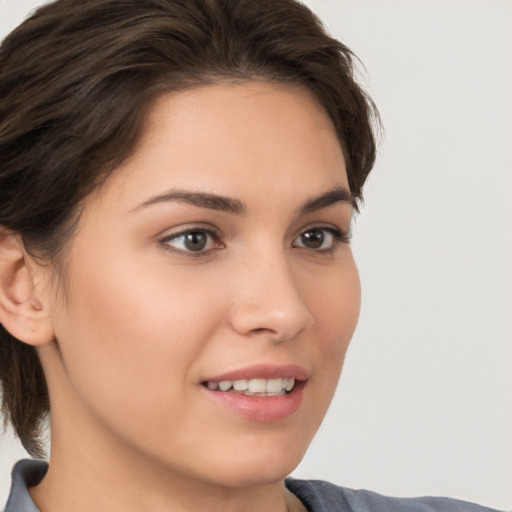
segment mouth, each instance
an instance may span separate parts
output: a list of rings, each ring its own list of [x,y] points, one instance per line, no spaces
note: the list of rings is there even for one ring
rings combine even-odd
[[[303,367],[291,364],[289,365],[257,364],[218,375],[206,377],[200,384],[207,397],[223,409],[252,421],[261,422],[275,422],[294,416],[301,406],[310,374]]]
[[[290,393],[293,389],[296,383],[295,378],[279,377],[270,379],[258,378],[234,380],[221,380],[219,381],[211,380],[203,382],[202,385],[213,391],[218,391],[239,394],[247,396],[261,396],[265,397],[280,396]]]

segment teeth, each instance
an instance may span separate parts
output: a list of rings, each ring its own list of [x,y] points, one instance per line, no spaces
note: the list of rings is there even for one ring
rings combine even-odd
[[[209,389],[214,390],[219,390],[225,392],[232,389],[238,392],[242,392],[247,395],[261,394],[270,395],[281,395],[292,390],[295,384],[295,379],[291,378],[277,378],[275,379],[258,379],[226,381],[222,381],[218,382],[214,381],[208,381],[206,384]]]
[[[222,381],[217,385],[219,385],[219,389],[222,391],[226,391],[229,390],[232,386],[233,382],[231,381]]]
[[[247,380],[235,380],[237,381],[233,381],[233,388],[237,391],[244,391],[248,390],[249,386],[249,381]]]
[[[282,391],[284,386],[283,385],[283,379],[279,378],[277,379],[273,379],[267,380],[266,385],[266,392],[271,393],[278,393]]]
[[[266,380],[264,379],[251,379],[249,382],[249,392],[254,393],[262,393],[266,392]]]

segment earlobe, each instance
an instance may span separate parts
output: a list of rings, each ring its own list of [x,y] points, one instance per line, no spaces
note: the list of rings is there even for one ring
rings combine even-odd
[[[47,304],[43,292],[36,285],[28,257],[24,251],[22,239],[14,233],[0,226],[0,322],[6,330],[19,340],[32,345],[43,345],[52,341],[54,337],[52,325],[49,317]]]

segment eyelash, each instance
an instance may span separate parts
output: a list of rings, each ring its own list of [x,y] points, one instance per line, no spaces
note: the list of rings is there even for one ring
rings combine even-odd
[[[160,243],[168,250],[180,253],[186,255],[186,256],[197,257],[203,256],[213,250],[223,248],[224,246],[221,241],[221,233],[210,228],[198,227],[187,228],[182,231],[167,236],[160,240]],[[175,248],[168,242],[182,238],[184,239],[185,236],[195,234],[193,233],[206,234],[210,241],[214,243],[216,247],[210,249],[197,251]]]
[[[187,256],[194,257],[199,257],[204,256],[214,250],[225,248],[221,240],[221,232],[209,228],[199,227],[193,227],[167,236],[161,239],[160,242],[167,250],[180,253]],[[314,226],[301,231],[293,241],[292,246],[312,251],[316,253],[327,254],[334,252],[339,244],[349,244],[351,239],[350,233],[342,231],[331,226]],[[195,234],[206,234],[211,243],[215,244],[215,247],[207,249],[202,249],[195,251],[189,249],[173,247],[169,242],[182,239],[182,243],[186,243],[184,237]],[[333,239],[330,247],[324,248],[313,248],[302,245],[296,245],[296,241],[308,233],[317,232],[326,233]],[[206,244],[209,244],[207,239]]]
[[[349,244],[351,237],[350,233],[344,232],[336,228],[328,226],[314,226],[304,230],[295,238],[294,242],[307,234],[307,233],[318,232],[324,233],[324,238],[327,232],[331,238],[332,236],[332,242],[330,246],[326,248],[312,248],[301,245],[294,245],[295,247],[299,247],[323,254],[329,254],[335,251],[339,244]]]

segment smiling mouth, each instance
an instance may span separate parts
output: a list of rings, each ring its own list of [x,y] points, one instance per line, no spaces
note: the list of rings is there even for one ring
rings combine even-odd
[[[207,381],[202,383],[204,386],[213,391],[226,392],[240,394],[248,396],[282,396],[292,391],[295,385],[295,378],[282,378],[268,379],[256,378],[254,379],[231,380],[215,381]]]

